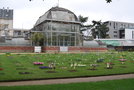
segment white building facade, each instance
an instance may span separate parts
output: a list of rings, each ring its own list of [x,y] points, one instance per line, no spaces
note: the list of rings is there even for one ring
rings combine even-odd
[[[131,37],[129,36],[130,34],[130,32],[132,36],[132,29],[134,29],[134,23],[123,22],[113,21],[106,21],[108,22],[109,32],[108,32],[110,40],[111,39],[123,39]],[[129,35],[128,34],[129,32]],[[126,35],[125,36],[125,34],[126,34]]]
[[[125,39],[134,39],[134,29],[125,29]]]

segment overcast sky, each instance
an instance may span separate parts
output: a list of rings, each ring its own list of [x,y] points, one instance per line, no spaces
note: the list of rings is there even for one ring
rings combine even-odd
[[[59,6],[70,10],[74,12],[77,16],[80,15],[87,17],[89,17],[89,21],[86,23],[91,24],[92,19],[93,20],[97,20],[108,21],[108,20],[117,21],[129,22],[134,23],[134,10],[133,12],[134,6],[134,0],[113,0],[113,2],[109,4],[106,3],[105,0],[59,0],[60,1]],[[5,8],[9,7],[9,8],[14,10],[14,28],[18,28],[31,29],[34,25],[38,18],[42,15],[48,10],[52,7],[57,6],[58,0],[32,0],[34,1],[29,2],[29,0],[0,0],[0,6],[1,10],[4,6]]]

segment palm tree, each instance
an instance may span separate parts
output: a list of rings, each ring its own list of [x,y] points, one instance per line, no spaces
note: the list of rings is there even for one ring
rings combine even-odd
[[[86,22],[88,21],[88,17],[84,17],[80,15],[79,14],[78,19],[80,23],[81,21],[82,25]]]
[[[43,33],[38,32],[34,32],[33,34],[32,32],[31,40],[33,41],[34,45],[40,46],[38,45],[42,46],[44,43],[45,37]]]

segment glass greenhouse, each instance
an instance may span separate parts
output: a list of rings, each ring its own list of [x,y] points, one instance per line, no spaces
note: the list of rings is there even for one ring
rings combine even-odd
[[[39,32],[44,34],[44,46],[81,46],[82,44],[82,36],[80,32],[81,23],[78,20],[76,15],[72,12],[66,9],[59,7],[53,7],[49,10],[43,15],[38,19],[32,31],[33,33],[35,32]]]

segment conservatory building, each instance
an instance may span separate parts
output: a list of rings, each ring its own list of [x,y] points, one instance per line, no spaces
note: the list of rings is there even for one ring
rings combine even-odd
[[[58,7],[52,7],[51,9],[47,11],[44,15],[40,16],[31,32],[33,33],[35,32],[39,32],[44,34],[44,46],[81,46],[82,44],[82,36],[80,32],[81,23],[78,20],[77,16],[71,11],[64,8]]]

